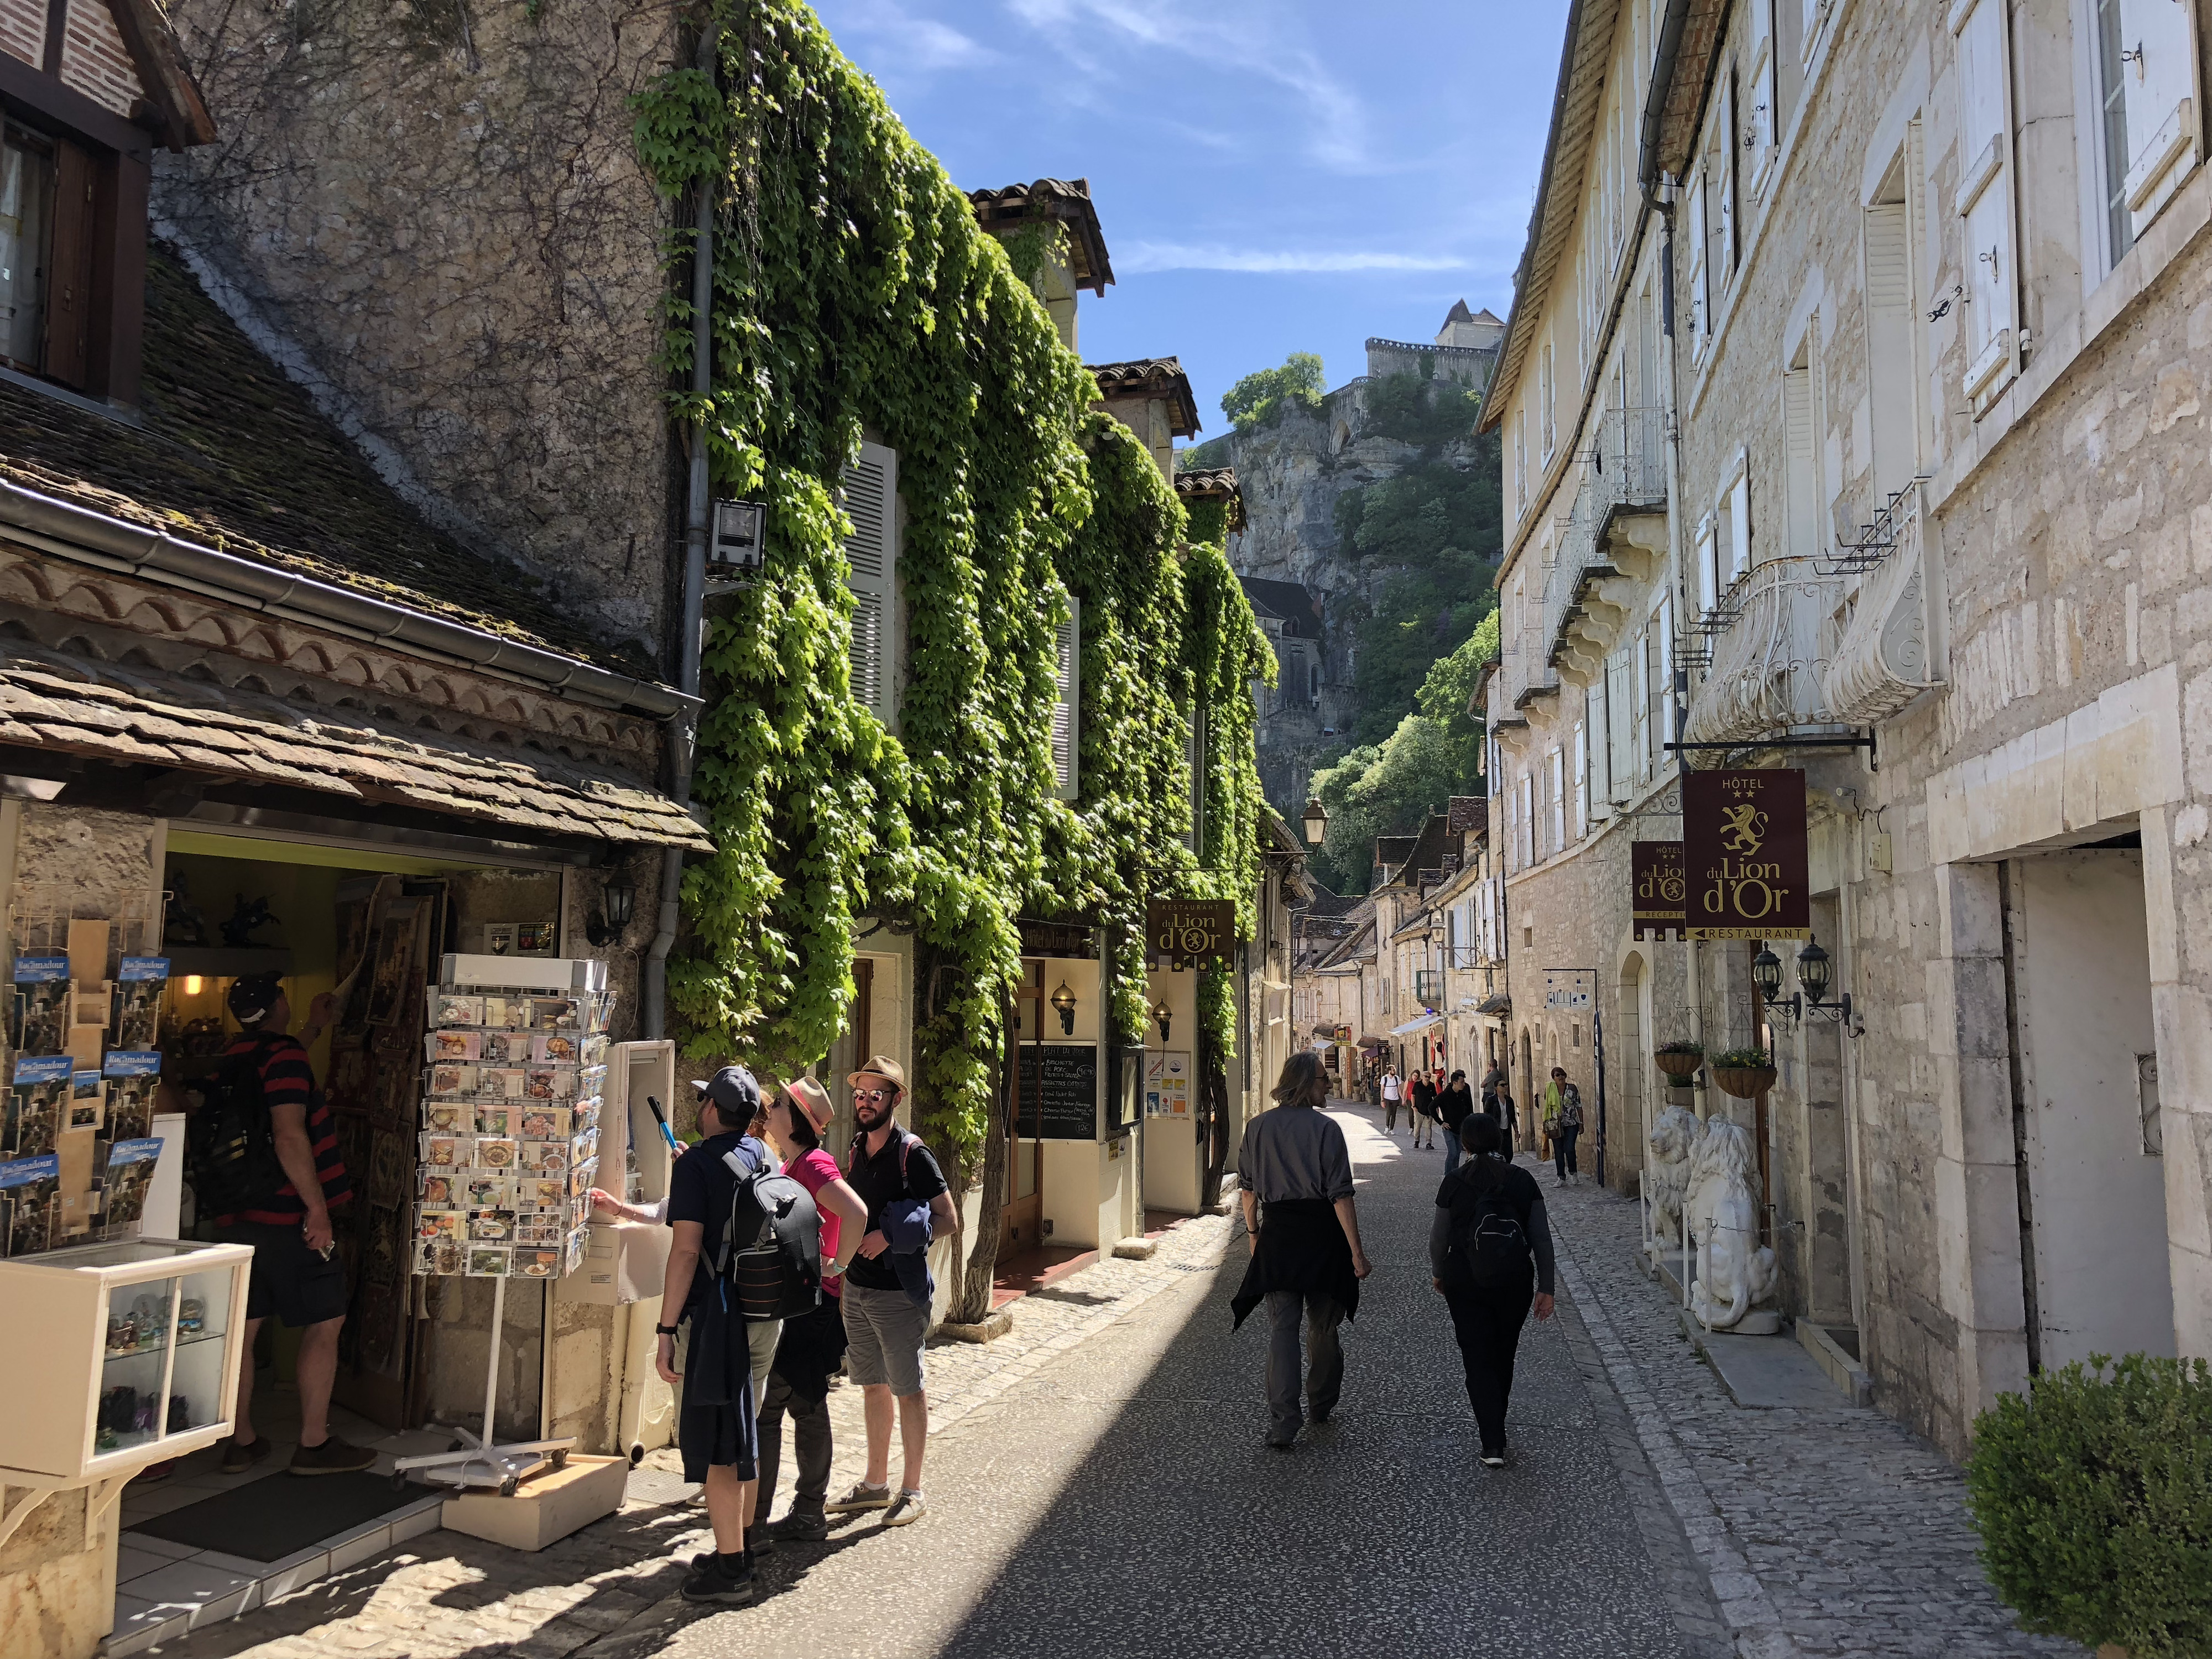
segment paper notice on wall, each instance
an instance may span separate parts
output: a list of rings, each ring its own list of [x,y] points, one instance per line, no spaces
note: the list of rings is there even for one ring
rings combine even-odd
[[[1188,1119],[1192,1113],[1191,1057],[1188,1052],[1165,1051],[1148,1055],[1146,1065],[1145,1109],[1147,1116]]]

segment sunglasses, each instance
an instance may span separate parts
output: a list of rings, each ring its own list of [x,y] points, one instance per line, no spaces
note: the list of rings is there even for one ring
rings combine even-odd
[[[886,1090],[863,1090],[856,1089],[852,1092],[854,1101],[866,1101],[873,1103],[886,1102],[893,1097],[893,1091]]]

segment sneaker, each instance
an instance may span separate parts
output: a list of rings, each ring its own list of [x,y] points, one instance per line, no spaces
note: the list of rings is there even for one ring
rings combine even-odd
[[[810,1543],[824,1541],[828,1534],[824,1514],[819,1510],[794,1510],[781,1521],[772,1523],[768,1530],[771,1535],[781,1541],[793,1543]]]
[[[258,1437],[252,1443],[243,1444],[233,1439],[225,1442],[220,1468],[223,1474],[234,1474],[243,1473],[268,1455],[273,1448],[271,1441],[263,1437]]]
[[[921,1492],[902,1490],[884,1515],[882,1524],[888,1528],[909,1524],[922,1518],[927,1512],[923,1495]]]
[[[742,1567],[732,1572],[725,1565],[723,1558],[716,1555],[706,1558],[705,1566],[699,1566],[681,1585],[681,1597],[687,1601],[744,1607],[755,1600],[752,1572]]]
[[[1480,1461],[1486,1468],[1503,1468],[1506,1461],[1503,1449],[1497,1450],[1485,1450],[1480,1455]]]
[[[862,1481],[854,1485],[846,1496],[823,1505],[825,1515],[844,1515],[889,1509],[893,1502],[890,1486],[872,1486]]]
[[[296,1475],[317,1475],[361,1472],[371,1468],[376,1455],[368,1449],[352,1446],[333,1433],[317,1447],[296,1446],[289,1466],[289,1473]]]

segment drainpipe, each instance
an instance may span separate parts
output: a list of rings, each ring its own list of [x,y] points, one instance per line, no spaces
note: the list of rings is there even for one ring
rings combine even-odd
[[[690,442],[684,576],[679,622],[679,689],[696,700],[701,687],[706,552],[711,488],[704,432],[694,431]],[[712,310],[715,179],[711,170],[698,182],[691,302],[694,317],[692,392],[702,396],[712,392]],[[664,850],[658,929],[648,950],[642,974],[642,1035],[650,1041],[665,1034],[666,961],[678,933],[684,850],[672,845]],[[671,793],[679,805],[690,805],[697,714],[689,711],[670,721],[672,773]],[[711,16],[698,43],[696,65],[712,83],[717,77],[720,26]]]

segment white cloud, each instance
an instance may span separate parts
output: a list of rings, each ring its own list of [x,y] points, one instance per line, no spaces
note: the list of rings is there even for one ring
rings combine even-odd
[[[839,33],[848,32],[882,48],[867,53],[861,66],[881,78],[902,73],[972,67],[996,61],[998,55],[966,33],[934,19],[916,15],[895,0],[854,0],[854,3],[822,9],[832,15]]]
[[[1263,274],[1285,274],[1377,271],[1439,271],[1472,269],[1471,261],[1459,256],[1428,255],[1378,250],[1288,249],[1270,251],[1221,246],[1142,241],[1114,251],[1116,268],[1132,274],[1179,270],[1207,270]]]

